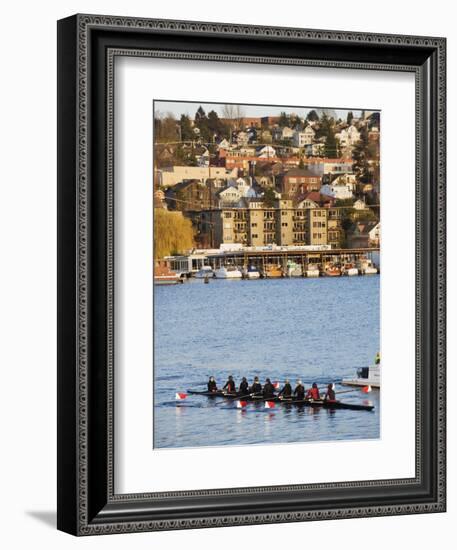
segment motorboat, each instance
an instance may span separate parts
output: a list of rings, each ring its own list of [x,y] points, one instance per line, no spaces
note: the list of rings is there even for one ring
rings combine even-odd
[[[318,277],[320,276],[320,272],[319,267],[317,264],[309,264],[305,272],[306,276],[307,277],[311,278]]]
[[[200,279],[205,279],[209,277],[210,278],[214,276],[214,274],[213,270],[211,266],[203,265],[198,272],[195,273],[194,277]]]
[[[374,388],[380,388],[381,378],[380,363],[376,363],[368,367],[364,367],[357,369],[355,378],[342,379],[342,385],[353,386],[370,386]]]
[[[218,279],[238,279],[242,278],[242,272],[235,266],[221,266],[214,271],[214,277]]]
[[[287,265],[286,274],[289,277],[302,277],[303,275],[303,270],[301,265],[295,262],[291,261],[289,261]]]
[[[345,263],[343,267],[342,274],[346,276],[355,276],[359,275],[359,271],[356,266],[352,263]]]
[[[260,273],[258,269],[254,266],[251,265],[246,268],[244,268],[242,274],[244,278],[249,279],[256,279],[260,278]]]
[[[274,264],[267,264],[265,267],[264,276],[267,278],[279,278],[283,276],[283,272],[280,265]]]
[[[324,272],[325,276],[334,277],[341,276],[342,273],[341,268],[334,264],[327,264],[324,268]]]
[[[361,274],[368,275],[373,274],[377,274],[378,272],[377,268],[374,266],[372,260],[363,257],[358,260],[357,265],[358,268]]]

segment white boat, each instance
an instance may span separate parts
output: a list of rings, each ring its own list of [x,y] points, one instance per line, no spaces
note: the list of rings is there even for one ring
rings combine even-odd
[[[348,386],[370,386],[376,388],[380,388],[381,380],[380,363],[370,366],[357,369],[357,377],[350,379],[343,379],[341,383]]]
[[[297,262],[289,261],[287,265],[286,273],[288,277],[302,277],[303,275],[303,270],[301,265],[296,263]]]
[[[369,275],[370,274],[377,274],[378,272],[377,268],[373,266],[373,261],[367,258],[359,258],[361,259],[357,262],[357,266],[361,274]]]
[[[306,277],[319,277],[320,274],[319,267],[317,264],[309,264],[307,270],[305,271],[306,275]]]
[[[358,269],[352,263],[348,263],[344,265],[343,270],[343,275],[350,276],[357,276],[359,273]]]
[[[244,278],[249,279],[256,279],[260,278],[260,273],[258,269],[254,266],[249,266],[248,268],[244,268],[242,274]]]
[[[211,266],[203,265],[198,272],[196,272],[194,276],[195,278],[204,279],[208,277],[212,277],[215,275]]]
[[[222,266],[215,270],[214,274],[215,278],[220,279],[235,279],[242,278],[242,274],[240,270],[235,266]]]

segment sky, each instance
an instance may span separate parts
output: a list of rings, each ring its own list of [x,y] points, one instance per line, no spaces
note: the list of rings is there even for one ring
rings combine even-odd
[[[275,106],[253,105],[242,105],[245,117],[279,116],[282,110],[289,114],[294,113],[304,118],[311,109],[321,109],[332,110],[336,112],[337,117],[344,119],[351,110],[356,118],[360,115],[360,109],[339,109],[335,107],[323,106]],[[154,102],[155,111],[164,114],[171,112],[177,119],[183,114],[194,116],[197,109],[201,104],[206,113],[212,110],[216,111],[221,118],[222,115],[223,104],[207,103],[191,102],[157,101]]]

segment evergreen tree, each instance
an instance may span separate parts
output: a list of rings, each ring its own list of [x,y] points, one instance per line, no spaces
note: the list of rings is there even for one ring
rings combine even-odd
[[[360,140],[356,144],[353,149],[352,155],[353,159],[353,171],[357,178],[358,182],[363,184],[371,182],[371,176],[369,162],[369,144],[367,128],[365,124],[360,131]]]
[[[306,119],[309,122],[315,122],[319,121],[319,116],[316,111],[317,110],[312,110],[308,112]]]
[[[354,116],[352,111],[349,111],[347,115],[347,124],[351,124],[354,117]]]
[[[276,199],[275,193],[273,189],[269,187],[265,189],[263,196],[263,203],[266,208],[270,208],[273,207]]]
[[[223,123],[220,119],[216,111],[213,110],[208,113],[208,129],[212,140],[216,136],[220,136],[225,134],[225,127]]]
[[[195,135],[193,131],[190,119],[187,115],[182,114],[180,119],[181,135],[181,141],[190,141],[194,139]]]
[[[199,135],[203,142],[207,143],[210,141],[211,133],[209,129],[209,123],[208,118],[202,106],[199,107],[195,115],[195,126],[199,129],[200,133]]]
[[[283,112],[280,113],[280,115],[278,123],[280,127],[284,127],[289,126],[290,122],[290,118],[287,114],[287,113],[283,111]]]

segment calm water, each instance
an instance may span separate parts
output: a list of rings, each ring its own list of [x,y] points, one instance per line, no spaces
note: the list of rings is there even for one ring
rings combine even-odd
[[[260,404],[248,404],[247,410],[238,410],[233,403],[197,396],[189,396],[185,401],[175,402],[175,393],[193,389],[204,389],[209,375],[215,376],[219,386],[224,384],[228,375],[233,374],[237,385],[244,375],[250,381],[257,374],[263,384],[266,377],[281,381],[288,377],[293,385],[298,377],[304,380],[306,389],[314,380],[322,387],[329,382],[336,382],[337,390],[344,389],[337,384],[342,378],[354,376],[356,368],[371,365],[379,348],[379,276],[311,279],[298,278],[270,280],[211,280],[209,285],[198,279],[174,286],[154,286],[155,339],[154,376],[154,444],[155,448],[321,441],[327,440],[379,438],[379,390],[366,395],[359,390],[340,396],[344,401],[361,403],[368,398],[375,406],[374,412],[278,406],[270,412]]]

